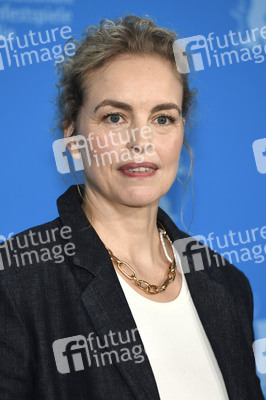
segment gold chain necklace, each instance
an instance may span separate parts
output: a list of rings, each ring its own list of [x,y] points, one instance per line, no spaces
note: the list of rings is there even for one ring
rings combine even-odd
[[[164,241],[164,237],[168,240],[171,246],[174,255],[174,251],[172,243],[163,225],[158,221],[156,222],[163,228],[159,231],[161,246],[162,244],[163,251],[166,257],[169,262],[169,265],[167,273],[167,277],[162,285],[157,285],[151,284],[144,280],[137,278],[136,273],[133,267],[126,262],[119,259],[114,255],[110,249],[106,247],[112,259],[116,262],[119,269],[128,279],[133,280],[139,288],[150,294],[156,294],[165,290],[169,284],[171,282],[175,279],[176,273],[175,269],[176,267],[175,256],[172,260],[168,255]],[[133,274],[129,275],[122,267],[123,263]]]

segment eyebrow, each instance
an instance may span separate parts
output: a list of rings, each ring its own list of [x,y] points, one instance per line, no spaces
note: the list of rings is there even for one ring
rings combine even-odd
[[[126,103],[114,100],[109,99],[105,99],[96,106],[94,110],[94,113],[100,108],[108,105],[125,110],[125,111],[132,112],[134,108],[130,105]],[[155,106],[151,109],[151,113],[157,112],[163,110],[165,110],[176,109],[179,113],[181,116],[181,111],[178,105],[174,103],[170,102],[169,103],[165,102],[166,103],[162,103]]]

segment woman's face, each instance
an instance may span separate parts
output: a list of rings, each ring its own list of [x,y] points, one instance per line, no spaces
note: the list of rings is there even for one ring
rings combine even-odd
[[[91,200],[104,201],[131,206],[143,206],[158,204],[159,200],[170,188],[176,176],[184,133],[184,122],[181,115],[183,90],[181,85],[168,63],[155,56],[122,55],[95,73],[86,86],[86,99],[79,113],[77,134],[84,136],[87,141],[89,154],[82,150],[86,188]],[[139,166],[141,170],[133,170]]]

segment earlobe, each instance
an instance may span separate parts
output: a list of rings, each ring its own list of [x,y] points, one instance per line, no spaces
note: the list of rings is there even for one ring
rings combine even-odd
[[[74,124],[73,122],[70,124],[68,126],[66,121],[63,121],[62,124],[64,136],[64,138],[68,138],[73,134],[74,130]]]
[[[74,138],[76,137],[74,135],[72,141],[71,138],[70,138],[74,131],[75,127],[73,121],[70,125],[66,126],[66,123],[63,122],[62,124],[63,126],[64,138],[70,140],[68,140],[66,145],[73,159],[77,159],[76,160],[81,158],[81,155],[79,150],[78,145]]]
[[[79,147],[76,141],[72,141],[67,145],[70,153],[72,157],[72,158],[76,160],[81,158],[81,154],[79,148]]]

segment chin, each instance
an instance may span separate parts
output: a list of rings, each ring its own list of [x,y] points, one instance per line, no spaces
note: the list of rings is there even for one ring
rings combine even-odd
[[[123,203],[129,206],[136,207],[142,207],[154,205],[155,203],[159,203],[160,197],[164,196],[163,195],[148,193],[138,193],[134,192],[136,193],[131,193],[127,198],[126,200],[124,197],[124,201]]]

